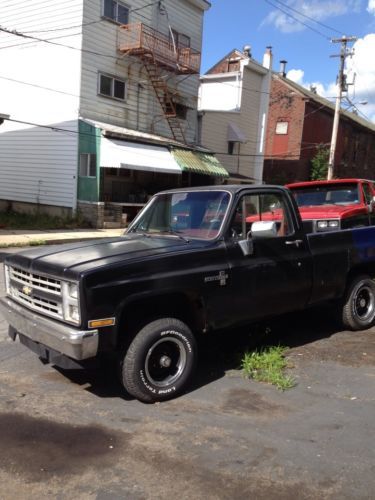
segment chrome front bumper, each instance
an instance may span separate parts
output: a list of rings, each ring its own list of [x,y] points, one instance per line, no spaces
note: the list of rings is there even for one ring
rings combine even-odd
[[[13,329],[31,340],[65,355],[77,361],[95,357],[98,351],[99,336],[97,329],[89,330],[80,330],[68,325],[60,323],[40,315],[36,314],[7,297],[0,298],[0,311],[5,319]]]

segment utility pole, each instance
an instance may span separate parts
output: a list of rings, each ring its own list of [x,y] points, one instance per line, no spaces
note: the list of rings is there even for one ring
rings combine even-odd
[[[346,75],[344,73],[346,56],[353,56],[353,51],[348,51],[347,47],[347,43],[356,41],[358,39],[352,36],[348,37],[344,36],[342,38],[336,39],[331,39],[331,43],[341,43],[341,50],[339,55],[331,56],[334,57],[340,57],[340,63],[339,72],[337,80],[338,86],[338,94],[336,98],[335,112],[334,117],[331,141],[328,166],[327,179],[329,180],[333,178],[334,168],[334,163],[336,148],[340,114],[342,95],[347,89]]]

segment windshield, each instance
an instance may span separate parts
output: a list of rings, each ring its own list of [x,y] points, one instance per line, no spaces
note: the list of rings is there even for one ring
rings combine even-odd
[[[220,191],[194,191],[190,192],[168,193],[157,195],[152,202],[130,227],[128,232],[166,233],[175,234],[187,238],[213,239],[218,235],[229,204],[230,196],[228,192]]]
[[[309,186],[296,188],[292,188],[293,194],[299,207],[306,206],[337,205],[348,205],[360,203],[359,189],[357,184],[339,184],[335,185],[331,184],[329,185]]]

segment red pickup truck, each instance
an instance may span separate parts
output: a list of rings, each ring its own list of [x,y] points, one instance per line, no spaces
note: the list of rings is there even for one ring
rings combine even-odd
[[[286,185],[291,190],[298,205],[301,217],[304,222],[310,222],[312,226],[312,232],[323,232],[327,231],[372,225],[375,225],[375,181],[360,179],[337,179],[333,180],[301,182]]]

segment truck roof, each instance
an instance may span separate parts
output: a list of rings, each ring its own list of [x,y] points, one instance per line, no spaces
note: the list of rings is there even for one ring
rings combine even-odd
[[[194,187],[184,187],[168,190],[163,191],[156,194],[172,193],[176,193],[188,191],[226,191],[232,194],[236,194],[244,190],[255,190],[260,188],[264,189],[272,188],[280,190],[286,191],[285,187],[279,185],[263,184],[252,184],[228,185],[213,185]]]
[[[288,184],[287,183],[286,187],[291,188],[306,187],[313,186],[326,185],[343,184],[352,183],[367,182],[374,183],[375,181],[373,180],[364,179],[356,178],[350,178],[346,179],[336,179],[328,180],[310,181],[306,181]]]

